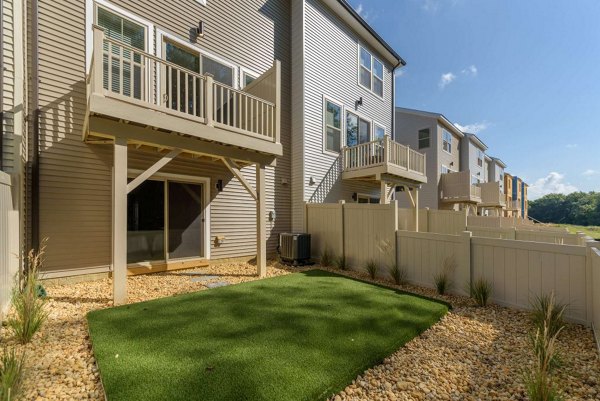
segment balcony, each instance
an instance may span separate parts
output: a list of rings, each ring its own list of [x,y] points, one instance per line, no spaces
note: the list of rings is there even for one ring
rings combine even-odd
[[[419,185],[427,182],[426,171],[426,159],[424,154],[415,151],[404,145],[400,144],[386,136],[381,140],[377,140],[350,147],[344,147],[342,154],[343,165],[342,178],[350,180],[381,181],[398,184]]]
[[[482,188],[471,183],[471,173],[468,169],[467,171],[447,173],[441,175],[440,189],[441,187],[440,198],[443,202],[454,203],[480,203],[482,200]]]
[[[481,201],[480,206],[485,207],[491,207],[502,208],[506,206],[505,195],[501,186],[500,182],[492,182],[488,183],[478,184],[481,189]]]
[[[511,200],[506,203],[506,210],[511,211],[521,211],[521,201],[519,200]]]
[[[218,82],[209,75],[202,75],[135,48],[123,42],[106,37],[102,28],[95,26],[94,30],[92,63],[87,80],[87,108],[83,134],[84,140],[91,143],[121,136],[127,137],[129,143],[152,146],[159,148],[182,148],[201,155],[228,157],[238,161],[271,162],[283,154],[280,139],[280,112],[281,70],[279,62],[241,91]]]

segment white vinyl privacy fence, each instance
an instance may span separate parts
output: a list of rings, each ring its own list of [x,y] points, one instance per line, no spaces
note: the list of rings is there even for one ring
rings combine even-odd
[[[19,222],[18,209],[15,205],[15,197],[13,193],[10,176],[5,173],[0,171],[0,320],[4,315],[10,306],[11,294],[16,275],[18,271],[19,261],[18,257],[19,251]]]
[[[451,266],[451,292],[467,296],[470,283],[482,277],[492,285],[491,301],[501,305],[525,310],[530,309],[535,297],[553,292],[560,302],[567,304],[566,316],[570,321],[593,326],[596,331],[596,339],[600,341],[600,243],[587,238],[575,237],[581,242],[572,244],[543,242],[518,239],[524,230],[512,228],[474,227],[474,232],[464,231],[458,235],[398,230],[398,216],[394,203],[390,205],[367,205],[361,204],[307,205],[307,230],[312,236],[314,257],[318,258],[325,246],[338,256],[345,255],[350,268],[363,271],[367,261],[374,261],[379,265],[382,278],[387,274],[387,270],[394,262],[406,272],[408,281],[416,285],[435,288],[434,276],[446,266]],[[560,232],[533,232],[537,235],[564,235]],[[390,247],[389,240],[395,237],[395,246]],[[392,247],[396,260],[389,254]]]

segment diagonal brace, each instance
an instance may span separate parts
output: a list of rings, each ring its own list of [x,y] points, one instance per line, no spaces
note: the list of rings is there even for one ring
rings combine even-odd
[[[131,193],[132,191],[157,172],[176,157],[183,151],[180,149],[174,149],[153,165],[142,173],[129,183],[127,185],[127,194]]]
[[[258,199],[256,190],[250,185],[237,165],[232,159],[228,158],[223,158],[222,160],[224,164],[230,171],[240,182],[250,194],[254,200]]]

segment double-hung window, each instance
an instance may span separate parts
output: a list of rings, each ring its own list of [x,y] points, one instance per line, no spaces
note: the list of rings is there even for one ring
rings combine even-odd
[[[325,104],[324,122],[325,128],[325,151],[334,152],[338,153],[340,151],[342,140],[342,106],[336,103],[326,99]]]
[[[443,146],[443,150],[449,153],[452,153],[452,136],[448,131],[444,130],[443,131],[442,136]]]
[[[201,74],[211,74],[214,78],[214,80],[221,83],[229,86],[234,88],[234,81],[235,71],[234,67],[221,62],[209,56],[202,54],[201,57]]]
[[[103,58],[103,88],[124,96],[141,99],[144,83],[141,55],[117,44],[105,42]],[[106,37],[123,43],[141,51],[146,51],[146,28],[143,26],[101,7],[96,8],[96,23],[104,29]]]
[[[481,150],[478,150],[477,153],[477,163],[479,167],[482,167],[483,165],[484,154],[483,153]]]
[[[384,139],[386,132],[385,127],[377,123],[374,123],[374,140],[378,140],[380,141]]]
[[[422,129],[418,131],[418,149],[422,149],[430,147],[430,132],[429,128],[425,129]]]
[[[360,85],[371,91],[379,97],[383,97],[384,89],[384,65],[380,60],[374,57],[371,53],[361,46],[359,48],[359,81]]]
[[[350,147],[369,142],[371,133],[371,122],[367,120],[362,118],[355,114],[351,112],[347,112],[346,117],[346,145]]]

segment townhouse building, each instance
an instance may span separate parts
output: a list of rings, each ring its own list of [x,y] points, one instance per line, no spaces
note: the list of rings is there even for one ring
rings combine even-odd
[[[257,274],[265,275],[267,257],[276,252],[280,232],[303,231],[305,202],[389,202],[397,188],[403,188],[414,208],[419,206],[419,187],[427,181],[425,154],[394,141],[394,73],[405,61],[343,0],[236,1],[214,0],[133,2],[124,0],[95,0],[75,1],[24,0],[20,22],[28,22],[17,39],[23,48],[23,94],[21,114],[23,175],[21,215],[23,246],[30,248],[49,238],[44,273],[46,278],[113,274],[115,302],[126,299],[126,275],[200,266],[212,260],[256,257]],[[16,142],[3,134],[3,165],[11,164]]]
[[[398,141],[418,150],[426,155],[427,163],[427,183],[422,186],[420,199],[422,207],[428,207],[433,209],[456,210],[466,209],[472,214],[477,214],[477,206],[481,201],[481,188],[476,184],[487,179],[484,158],[485,145],[474,135],[467,136],[442,114],[411,109],[396,107],[396,127],[395,134]],[[404,200],[400,205],[408,206]]]

